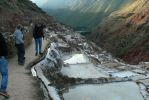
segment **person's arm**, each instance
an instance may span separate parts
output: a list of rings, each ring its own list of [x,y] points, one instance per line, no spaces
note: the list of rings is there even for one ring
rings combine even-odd
[[[36,28],[34,28],[33,31],[33,36],[35,39],[36,32]]]
[[[1,36],[1,40],[0,43],[1,41],[3,55],[7,58],[8,56],[8,51],[7,44],[3,36]]]
[[[42,28],[40,31],[43,38],[44,38],[44,33]]]
[[[20,43],[24,43],[23,36],[22,32],[19,32],[18,37],[18,39]]]
[[[44,33],[43,28],[44,30],[43,24],[40,28],[39,32],[44,39]]]

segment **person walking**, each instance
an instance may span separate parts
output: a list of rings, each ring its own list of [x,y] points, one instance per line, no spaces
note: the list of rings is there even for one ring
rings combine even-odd
[[[22,32],[21,31],[21,25],[18,25],[16,28],[15,33],[14,31],[15,45],[17,49],[18,59],[18,64],[20,65],[24,65],[25,61],[25,54],[24,41],[24,36]]]
[[[8,98],[9,96],[6,90],[8,85],[8,59],[7,61],[8,55],[8,51],[6,42],[1,32],[0,35],[0,72],[2,76],[1,84],[0,91],[0,95],[4,95],[3,96]]]
[[[44,26],[39,24],[35,24],[33,31],[33,35],[35,42],[35,55],[36,57],[39,53],[40,55],[43,54],[42,51],[42,38],[44,38],[44,31],[43,33]]]

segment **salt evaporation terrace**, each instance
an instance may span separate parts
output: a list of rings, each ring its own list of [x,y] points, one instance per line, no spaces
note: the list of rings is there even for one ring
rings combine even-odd
[[[96,67],[91,63],[87,57],[88,56],[86,56],[83,54],[76,54],[72,55],[72,57],[66,60],[64,60],[64,64],[67,64],[63,66],[65,67],[62,67],[61,72],[62,74],[68,76],[68,77],[79,78],[84,78],[82,79],[87,78],[85,79],[90,78],[97,78],[104,77],[108,77],[108,75],[106,75],[103,73],[98,71]],[[68,58],[67,56],[65,59]]]
[[[67,91],[64,95],[64,99],[67,100],[131,100],[129,99],[134,100],[144,100],[142,96],[139,91],[139,88],[137,84],[133,82],[121,82],[123,83],[119,82],[121,83],[113,83],[101,85],[81,85],[74,87],[70,88],[67,94]]]
[[[64,59],[64,62],[65,64],[79,64],[79,63],[89,63],[89,59],[84,54],[73,54],[73,55],[65,56],[63,58]],[[66,58],[67,58],[67,59]],[[65,59],[66,59],[66,60]]]
[[[148,87],[149,89],[149,75],[148,69],[149,62],[140,63],[139,65],[133,65],[125,64],[123,61],[115,59],[110,53],[108,53],[97,46],[93,43],[86,40],[84,37],[77,33],[72,32],[68,33],[58,33],[50,32],[47,38],[51,43],[48,48],[47,53],[44,59],[37,63],[32,69],[33,76],[38,77],[41,81],[41,87],[43,88],[45,96],[45,100],[149,100]]]

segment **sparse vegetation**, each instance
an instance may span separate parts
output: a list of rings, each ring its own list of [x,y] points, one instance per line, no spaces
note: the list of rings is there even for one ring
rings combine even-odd
[[[98,36],[98,43],[102,44],[103,47],[109,51],[113,53],[118,57],[120,57],[126,61],[130,63],[138,63],[141,61],[148,61],[149,59],[149,18],[148,19],[149,14],[147,9],[149,9],[148,7],[149,3],[147,0],[146,3],[140,2],[142,1],[136,0],[138,1],[133,1],[131,6],[123,8],[120,10],[113,13],[100,24],[100,29],[97,30]]]
[[[18,1],[17,5],[21,5],[19,6],[25,9],[29,9],[37,12],[44,13],[38,6],[37,8],[37,5],[33,3],[31,2],[33,1],[27,0],[18,0]]]
[[[147,44],[145,44],[143,50],[144,48],[144,51],[148,50],[149,52],[149,43]]]
[[[131,35],[129,35],[129,36],[121,38],[118,42],[117,40],[118,44],[116,51],[117,56],[121,56],[130,51],[132,50],[130,49],[132,49],[134,44],[133,41],[135,37]]]
[[[2,0],[0,2],[0,6],[7,8],[7,9],[16,10],[16,6],[13,4],[5,0],[6,1]]]

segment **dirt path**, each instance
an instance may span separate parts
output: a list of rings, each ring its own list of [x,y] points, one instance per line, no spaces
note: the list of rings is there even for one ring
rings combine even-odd
[[[25,68],[28,64],[37,58],[35,55],[34,48],[35,44],[34,46],[34,40],[31,45],[26,49],[26,53],[25,58],[26,56],[26,61],[25,66],[19,66],[17,63],[17,56],[16,56],[13,58],[9,60],[9,84],[8,91],[10,95],[10,99],[8,100],[43,100],[42,97],[38,96],[41,94],[39,94],[40,90],[37,83],[37,80],[36,80],[31,76],[30,71]],[[44,40],[43,44],[43,48],[45,48],[48,43],[48,41]],[[0,100],[2,100],[2,98],[0,95]]]

